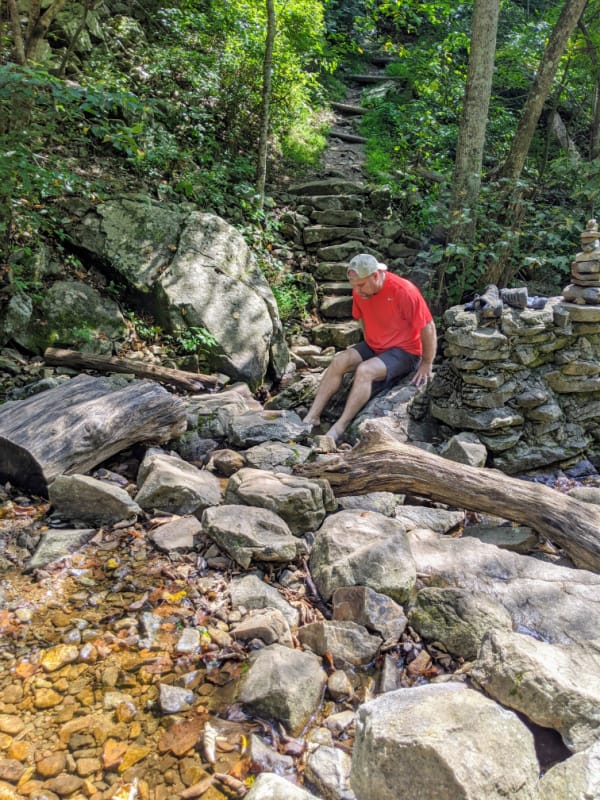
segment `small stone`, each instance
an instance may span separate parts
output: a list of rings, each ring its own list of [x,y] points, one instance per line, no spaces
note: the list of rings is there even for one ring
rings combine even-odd
[[[12,783],[17,783],[24,772],[25,768],[21,762],[13,758],[2,758],[0,761],[0,779]]]
[[[59,797],[65,797],[72,794],[82,786],[83,781],[79,777],[67,774],[63,774],[47,781],[44,786],[51,791],[55,792]]]
[[[95,773],[100,771],[102,769],[102,765],[100,759],[91,757],[93,758],[83,758],[77,759],[76,766],[77,773],[80,777],[84,778]]]
[[[36,765],[36,772],[43,778],[50,778],[55,777],[65,769],[66,765],[66,755],[62,752],[55,752],[39,761]]]
[[[327,685],[327,689],[332,699],[337,701],[344,697],[350,697],[354,694],[352,684],[346,672],[342,670],[335,670],[328,678]]]
[[[22,731],[26,724],[18,716],[5,714],[0,714],[0,732],[12,735],[16,735]]]
[[[43,653],[40,662],[46,672],[52,672],[57,670],[68,664],[77,660],[79,653],[77,645],[62,644],[50,648]]]
[[[48,688],[43,688],[35,691],[34,702],[34,707],[39,710],[52,708],[58,705],[62,702],[62,696],[52,689]]]

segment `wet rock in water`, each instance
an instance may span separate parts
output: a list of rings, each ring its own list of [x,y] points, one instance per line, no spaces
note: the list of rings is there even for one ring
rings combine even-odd
[[[62,644],[49,648],[43,652],[41,657],[40,662],[45,672],[53,672],[68,664],[75,662],[78,658],[79,652],[78,646]]]
[[[354,622],[350,621],[325,620],[307,624],[298,629],[298,638],[302,645],[308,648],[320,656],[330,653],[336,668],[351,666],[365,665],[374,659],[382,643],[382,639],[378,636],[369,634],[365,627]]]
[[[195,701],[195,693],[189,690],[161,683],[159,687],[159,702],[161,711],[166,714],[175,714],[190,709],[193,705]]]
[[[337,669],[328,676],[327,683],[327,691],[331,698],[337,701],[346,697],[351,697],[354,693],[354,689],[351,681],[347,674],[344,670]]]
[[[273,473],[263,470],[245,468],[236,473],[228,482],[225,493],[225,503],[246,505],[268,509],[286,521],[293,534],[302,535],[317,528],[325,517],[327,512],[337,506],[329,484],[323,480],[312,480],[283,473]]]
[[[304,726],[318,707],[326,680],[326,675],[318,658],[313,654],[290,649],[278,644],[274,644],[257,651],[251,658],[251,663],[240,687],[237,699],[259,714],[270,716],[282,722],[290,733],[297,734]]]
[[[138,475],[139,490],[134,499],[145,510],[157,509],[182,515],[191,514],[200,515],[204,509],[219,504],[221,500],[221,491],[217,478],[206,470],[200,470],[177,456],[172,456],[155,449],[150,449],[141,464]]]
[[[12,783],[17,783],[25,771],[26,767],[17,760],[13,758],[0,758],[0,780]]]
[[[25,724],[19,715],[7,714],[0,714],[0,733],[7,734],[13,736],[17,735],[22,731],[25,726]]]
[[[289,647],[293,646],[292,638],[289,625],[286,619],[278,609],[272,609],[256,610],[252,612],[239,624],[232,629],[232,634],[235,639],[246,642],[258,639],[267,645],[277,643]]]
[[[324,746],[319,746],[309,754],[306,761],[305,779],[309,787],[313,787],[324,800],[355,800],[355,796],[349,784],[349,779],[351,767],[351,757],[339,748]]]
[[[557,730],[571,751],[583,750],[597,741],[600,734],[600,643],[591,641],[581,645],[551,645],[521,634],[497,630],[491,632],[485,637],[472,675],[490,696],[499,702],[524,714],[539,725]]]
[[[133,501],[125,490],[107,481],[103,481],[84,475],[60,475],[48,486],[48,494],[55,513],[64,519],[78,520],[98,526],[114,524],[122,520],[134,520],[142,511],[139,505]]]
[[[36,550],[26,566],[27,571],[32,571],[46,566],[61,559],[67,555],[74,552],[94,536],[96,529],[74,529],[48,530],[43,532]]]
[[[274,772],[279,775],[283,775],[287,773],[292,777],[294,768],[294,761],[292,757],[281,754],[276,750],[265,743],[259,736],[252,734],[250,738],[250,757],[253,767],[259,773]]]
[[[476,691],[454,684],[442,684],[403,689],[388,693],[359,707],[356,723],[356,736],[352,759],[351,785],[358,800],[398,800],[398,787],[415,786],[422,797],[440,797],[467,800],[479,799],[498,800],[509,797],[521,800],[534,800],[537,796],[538,765],[532,735],[516,715],[502,708]]]
[[[442,642],[449,652],[467,659],[476,659],[482,640],[492,627],[512,630],[512,620],[506,609],[487,595],[459,589],[431,587],[421,590],[417,595],[416,601],[408,616],[410,625],[426,640]]]
[[[374,512],[362,512],[357,510],[339,512],[328,517],[317,532],[310,558],[311,574],[322,597],[328,601],[336,589],[344,586],[365,585],[400,602],[407,600],[415,586],[416,572],[404,526],[399,522]]]
[[[332,597],[332,615],[334,620],[341,620],[352,621],[365,626],[368,630],[380,634],[386,642],[398,641],[407,624],[407,619],[401,606],[386,595],[374,591],[367,586],[353,586],[351,587],[341,587],[335,590]]]
[[[539,800],[583,800],[600,797],[600,742],[597,742],[588,749],[575,754],[566,760],[550,768],[541,778],[539,784]]]
[[[271,511],[261,508],[231,504],[207,508],[202,517],[202,525],[205,532],[216,544],[231,556],[240,566],[247,568],[252,560],[281,562],[292,561],[305,550],[304,542],[293,536],[285,521]]]
[[[291,628],[297,627],[299,615],[297,610],[278,592],[276,588],[260,579],[258,575],[251,573],[233,578],[230,585],[230,596],[233,610],[241,606],[247,609],[259,609],[267,607],[277,608],[284,616]]]
[[[259,774],[249,792],[245,796],[245,800],[320,800],[316,796],[304,789],[283,778],[278,775],[270,773]]]

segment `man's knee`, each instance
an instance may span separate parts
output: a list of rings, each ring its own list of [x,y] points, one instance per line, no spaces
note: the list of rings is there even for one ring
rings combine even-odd
[[[337,352],[330,363],[329,367],[333,372],[342,374],[348,372],[354,371],[361,366],[360,356],[355,351],[349,350]]]
[[[360,363],[357,367],[354,380],[357,381],[371,382],[385,379],[387,372],[385,365],[378,359],[370,359]]]

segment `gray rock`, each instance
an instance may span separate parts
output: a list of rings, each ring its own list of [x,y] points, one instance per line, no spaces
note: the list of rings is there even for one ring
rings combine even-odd
[[[404,526],[397,521],[374,512],[342,511],[328,517],[317,533],[310,557],[311,573],[321,595],[325,600],[329,600],[336,588],[346,586],[365,585],[400,602],[406,601],[414,588],[416,577],[414,564]]]
[[[512,623],[510,615],[502,606],[487,595],[461,589],[429,587],[419,591],[415,604],[408,614],[409,623],[421,636],[430,641],[439,641],[453,654],[469,660],[476,658],[482,641],[490,629],[512,630]]]
[[[225,439],[229,424],[234,417],[250,410],[261,410],[261,405],[252,396],[248,386],[243,383],[217,393],[209,393],[197,395],[186,399],[186,404],[188,423],[188,430],[196,428],[201,436],[218,439]]]
[[[559,731],[567,747],[573,751],[584,750],[600,739],[600,640],[587,642],[583,645],[551,645],[521,634],[498,630],[493,630],[485,637],[472,675],[488,694],[504,705],[521,712],[539,725]]]
[[[390,492],[372,492],[362,495],[351,495],[338,498],[338,503],[341,510],[352,510],[359,509],[377,512],[393,518],[395,515],[396,508],[404,502],[404,495],[395,494]]]
[[[349,784],[349,778],[351,767],[351,757],[339,748],[321,745],[308,754],[306,761],[306,766],[304,774],[307,784],[315,789],[323,800],[355,800],[355,796]]]
[[[188,550],[193,548],[195,543],[195,539],[202,531],[202,526],[196,516],[185,516],[178,519],[164,524],[152,529],[148,534],[149,538],[157,548],[165,552],[169,552],[179,550]]]
[[[388,693],[359,707],[356,723],[356,736],[352,759],[351,784],[358,800],[397,800],[399,787],[413,787],[421,797],[444,800],[503,800],[508,797],[520,800],[537,800],[538,765],[532,735],[516,716],[480,694],[455,683],[447,683],[400,690]]]
[[[138,473],[138,482],[139,490],[134,500],[145,510],[157,509],[182,515],[191,514],[200,515],[205,508],[219,504],[221,500],[221,489],[217,478],[206,470],[200,470],[179,457],[151,449],[145,456]]]
[[[344,621],[353,621],[382,636],[386,643],[397,642],[407,626],[407,619],[401,606],[396,603],[386,595],[378,593],[366,586],[338,587],[334,592],[332,598],[332,616],[334,620]]]
[[[299,628],[297,636],[301,644],[320,656],[330,653],[336,668],[341,669],[351,666],[365,665],[374,659],[382,643],[381,637],[369,634],[364,626],[351,621],[324,620],[307,624]]]
[[[245,642],[249,642],[255,639],[259,639],[267,645],[278,643],[287,647],[292,647],[293,645],[289,624],[281,611],[275,608],[266,608],[253,611],[240,623],[232,628],[231,634],[234,638]]]
[[[231,445],[243,448],[247,448],[270,441],[290,442],[298,439],[305,435],[305,429],[301,419],[295,412],[283,410],[252,410],[243,414],[234,416],[230,421],[226,431],[227,438]]]
[[[600,797],[600,742],[597,742],[588,749],[575,754],[568,759],[553,766],[541,777],[539,784],[539,800],[595,800]]]
[[[238,505],[227,504],[208,508],[204,511],[201,522],[205,533],[240,565],[246,569],[253,560],[283,562],[293,560],[301,553],[305,552],[304,542],[293,536],[285,521],[272,512],[266,509]]]
[[[250,448],[245,451],[244,455],[248,466],[256,469],[290,473],[294,465],[306,462],[312,452],[311,448],[298,444],[286,444],[279,442],[266,442]]]
[[[530,553],[539,543],[538,537],[529,527],[523,526],[514,527],[510,525],[487,526],[483,524],[465,526],[462,536],[469,537],[474,537],[485,543],[507,550],[525,554]]]
[[[253,785],[245,796],[246,800],[319,800],[316,796],[278,775],[264,772],[258,775],[255,780]]]
[[[252,654],[249,668],[239,689],[238,700],[260,715],[266,715],[282,722],[292,735],[297,735],[308,721],[319,705],[326,680],[326,675],[320,664],[320,660],[314,654],[291,649],[278,644],[273,644]]]
[[[400,505],[396,507],[395,518],[406,526],[407,530],[418,528],[428,529],[438,533],[448,533],[464,523],[465,516],[463,511],[459,511],[434,508],[430,508],[426,506],[410,506]]]
[[[455,435],[445,442],[440,451],[440,455],[457,462],[480,468],[485,466],[487,459],[487,449],[476,434],[467,432],[463,432]]]
[[[134,520],[143,510],[129,495],[125,490],[107,481],[103,481],[84,475],[60,475],[48,486],[48,496],[55,512],[63,518],[80,520],[98,526],[114,524],[122,520]]]
[[[253,768],[262,773],[267,772],[273,772],[280,775],[288,774],[291,778],[293,777],[294,761],[292,757],[287,755],[281,754],[275,749],[267,744],[256,734],[252,734],[250,737],[249,753]]]
[[[287,522],[290,529],[294,534],[301,535],[316,529],[324,519],[327,511],[336,506],[334,496],[327,481],[323,480],[314,480],[282,473],[273,473],[263,470],[244,468],[230,478],[225,491],[225,503],[242,504],[269,509]]]
[[[167,714],[176,714],[190,709],[193,705],[195,700],[195,696],[193,691],[168,684],[159,683],[159,703],[162,713]]]
[[[408,534],[417,573],[425,585],[461,588],[468,592],[486,594],[506,609],[511,617],[514,630],[536,636],[551,643],[576,643],[598,638],[598,619],[600,615],[600,576],[585,570],[572,569],[503,550],[471,538],[458,539],[441,537],[420,530]]]
[[[94,536],[96,529],[50,529],[43,532],[35,552],[25,567],[27,571],[41,568],[74,552]]]
[[[279,593],[275,587],[263,581],[255,574],[247,574],[233,578],[229,587],[231,603],[234,609],[241,606],[247,609],[257,609],[272,607],[279,610],[292,628],[297,627],[299,614],[297,610]]]

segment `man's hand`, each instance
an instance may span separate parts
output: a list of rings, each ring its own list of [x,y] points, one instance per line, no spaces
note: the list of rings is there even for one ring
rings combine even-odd
[[[432,363],[423,361],[421,362],[410,382],[418,387],[426,385],[433,375],[432,367]]]

